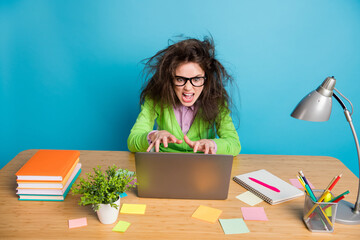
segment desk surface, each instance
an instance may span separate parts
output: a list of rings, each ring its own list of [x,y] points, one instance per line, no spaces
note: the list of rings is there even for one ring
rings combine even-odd
[[[43,202],[19,201],[16,192],[16,180],[15,173],[37,150],[28,150],[20,153],[0,171],[0,239],[83,239],[88,238],[107,239],[121,237],[128,239],[178,239],[236,239],[240,238],[265,239],[330,239],[360,239],[360,225],[351,226],[335,223],[334,233],[312,233],[308,231],[302,220],[302,214],[304,197],[276,205],[270,205],[264,202],[257,205],[265,208],[269,221],[245,221],[251,232],[245,234],[225,235],[219,223],[208,223],[192,218],[192,214],[200,204],[224,210],[219,218],[242,218],[241,207],[248,207],[248,205],[235,198],[238,194],[245,192],[244,188],[231,180],[228,200],[190,200],[138,198],[134,192],[129,192],[127,197],[122,199],[122,203],[130,203],[147,204],[146,215],[135,215],[119,214],[118,220],[128,221],[132,224],[125,233],[117,233],[110,230],[117,224],[105,225],[100,223],[90,206],[78,206],[79,196],[74,196],[69,193],[64,202]],[[342,178],[333,190],[336,195],[350,189],[350,194],[346,199],[351,202],[355,202],[358,180],[356,176],[338,160],[332,157],[304,156],[247,155],[242,154],[234,158],[232,176],[264,168],[286,181],[291,178],[295,178],[298,171],[302,170],[314,185],[319,188],[325,188],[333,176],[343,172]],[[115,164],[119,167],[135,171],[134,154],[128,152],[106,151],[81,151],[80,161],[82,165],[81,177],[98,165],[105,167]],[[68,229],[68,220],[87,216],[88,226],[76,229]]]

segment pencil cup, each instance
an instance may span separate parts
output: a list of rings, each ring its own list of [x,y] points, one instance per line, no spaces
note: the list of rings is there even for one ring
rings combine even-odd
[[[329,202],[314,202],[307,193],[305,199],[303,217],[304,222],[309,230],[312,232],[334,232],[334,226],[336,215],[337,207],[337,203]],[[322,195],[324,191],[322,190],[313,190],[314,195],[318,200]],[[330,198],[325,198],[325,200],[330,200]],[[332,198],[334,197],[330,192]]]

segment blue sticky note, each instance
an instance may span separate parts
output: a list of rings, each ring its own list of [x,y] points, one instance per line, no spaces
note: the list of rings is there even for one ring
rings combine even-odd
[[[237,234],[246,233],[250,232],[247,226],[242,218],[236,218],[234,219],[219,219],[221,225],[225,234]]]
[[[127,196],[128,195],[124,192],[119,195],[121,199],[122,198]]]

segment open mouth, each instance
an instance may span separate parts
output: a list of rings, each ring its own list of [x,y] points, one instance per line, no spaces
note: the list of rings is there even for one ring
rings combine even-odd
[[[189,102],[193,101],[193,99],[195,94],[193,93],[183,93],[182,96],[182,100],[185,102]]]

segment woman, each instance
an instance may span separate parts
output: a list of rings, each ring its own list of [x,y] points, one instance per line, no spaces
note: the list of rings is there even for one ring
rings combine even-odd
[[[157,53],[147,61],[145,69],[150,77],[145,84],[140,97],[141,111],[130,133],[128,140],[129,151],[136,152],[150,151],[154,146],[156,152],[203,152],[207,154],[223,154],[238,155],[241,149],[239,138],[230,115],[229,104],[230,100],[227,92],[224,87],[227,82],[232,80],[223,66],[215,57],[215,49],[212,39],[206,38],[202,41],[195,39],[187,39],[171,45]],[[153,130],[156,120],[157,130]]]

